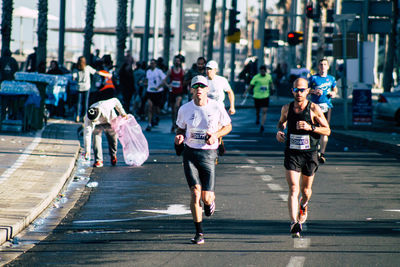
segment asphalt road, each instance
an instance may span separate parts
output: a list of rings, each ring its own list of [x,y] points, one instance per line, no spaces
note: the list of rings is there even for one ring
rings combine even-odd
[[[170,121],[167,117],[151,133],[146,133],[151,151],[148,161],[140,168],[129,167],[120,162],[116,168],[107,163],[103,169],[95,169],[91,175],[92,179],[98,182],[98,187],[87,188],[76,206],[56,229],[42,242],[6,266],[71,266],[92,265],[115,266],[400,266],[400,235],[399,160],[393,156],[381,154],[359,145],[330,139],[327,151],[327,163],[319,168],[313,188],[313,195],[309,205],[309,216],[301,239],[292,239],[289,234],[289,222],[287,208],[287,185],[284,177],[283,158],[283,146],[275,140],[275,127],[279,114],[279,108],[270,108],[264,135],[258,133],[252,109],[240,110],[233,118],[233,132],[224,139],[228,152],[220,159],[217,169],[216,196],[216,213],[210,218],[204,218],[205,245],[190,245],[190,240],[195,232],[189,209],[189,191],[184,178],[181,158],[175,155],[172,147],[173,135],[169,133]],[[122,160],[121,149],[118,159]]]

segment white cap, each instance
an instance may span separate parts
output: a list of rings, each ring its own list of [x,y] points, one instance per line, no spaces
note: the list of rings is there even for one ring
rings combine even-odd
[[[218,63],[216,61],[212,60],[211,59],[208,63],[207,61],[206,68],[214,69],[218,69]]]
[[[191,87],[196,84],[202,84],[206,86],[208,86],[208,83],[207,78],[201,75],[198,75],[193,78],[192,77],[191,83]]]

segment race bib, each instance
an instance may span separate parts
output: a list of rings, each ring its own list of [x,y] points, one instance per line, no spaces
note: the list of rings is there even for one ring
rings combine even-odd
[[[179,88],[181,84],[182,83],[178,80],[173,80],[171,83],[171,85],[172,87]]]
[[[158,92],[158,89],[156,88],[151,87],[153,88],[148,88],[148,92]]]
[[[290,144],[289,148],[291,149],[304,150],[310,149],[310,136],[308,135],[302,135],[290,134]]]
[[[264,92],[267,91],[267,87],[265,86],[261,86],[260,89],[260,91]]]
[[[197,144],[205,144],[206,140],[206,130],[203,129],[193,128],[189,130],[189,142]]]
[[[320,107],[323,113],[324,113],[328,112],[329,108],[327,103],[322,103],[318,104]]]

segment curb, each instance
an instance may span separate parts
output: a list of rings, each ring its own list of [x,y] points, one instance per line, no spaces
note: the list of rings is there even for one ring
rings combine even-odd
[[[0,244],[10,240],[26,228],[32,222],[54,201],[72,173],[79,155],[80,147],[79,140],[67,139],[59,138],[60,133],[57,128],[53,130],[50,123],[42,133],[42,139],[29,156],[27,160],[14,174],[23,177],[25,170],[31,168],[33,173],[35,171],[45,170],[40,180],[36,182],[43,182],[43,186],[47,188],[48,192],[34,192],[32,193],[40,195],[28,202],[13,203],[18,207],[10,209],[14,212],[9,214],[3,215],[2,222],[0,228]],[[25,190],[28,192],[34,187],[36,177],[32,177],[32,187]],[[47,156],[45,160],[38,158],[42,154],[51,154],[51,156]],[[55,166],[48,166],[49,162],[56,162]],[[67,158],[59,160],[63,156]],[[17,193],[24,195],[24,192]],[[46,196],[39,196],[44,193]],[[29,200],[29,195],[25,197]]]

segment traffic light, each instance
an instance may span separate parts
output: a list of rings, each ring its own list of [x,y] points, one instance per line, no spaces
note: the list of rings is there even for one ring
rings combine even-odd
[[[314,13],[313,6],[312,2],[311,2],[307,4],[306,9],[306,17],[312,19],[314,18]]]
[[[229,22],[228,35],[233,35],[236,33],[234,32],[240,31],[236,25],[236,24],[240,22],[240,20],[235,17],[239,14],[240,14],[240,12],[234,9],[229,9]]]
[[[293,46],[303,42],[303,32],[289,32],[287,35],[287,41],[289,45]]]

